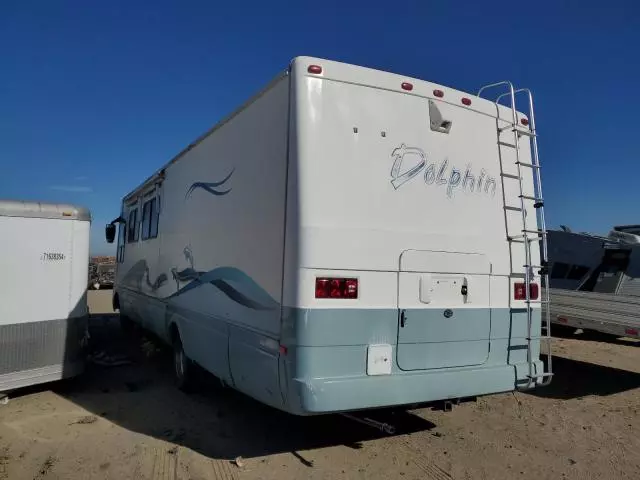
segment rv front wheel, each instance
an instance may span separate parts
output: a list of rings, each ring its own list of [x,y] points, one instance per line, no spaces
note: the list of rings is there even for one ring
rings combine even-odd
[[[191,361],[187,356],[185,352],[179,335],[176,335],[173,344],[174,369],[177,387],[184,392],[189,392],[192,388],[193,365]]]

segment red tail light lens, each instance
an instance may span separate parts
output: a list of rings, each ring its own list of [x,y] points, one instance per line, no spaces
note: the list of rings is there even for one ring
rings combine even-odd
[[[340,298],[342,297],[342,293],[343,281],[340,279],[330,279],[330,297],[333,298]]]
[[[527,118],[521,118],[520,123],[525,126],[528,126],[529,124],[529,122]]]
[[[315,74],[321,74],[322,72],[322,67],[318,65],[310,65],[308,68],[308,73]]]
[[[323,278],[316,278],[315,293],[315,298],[329,298],[329,279]]]
[[[324,278],[316,278],[315,289],[315,298],[351,299],[358,299],[358,280],[353,278]]]
[[[514,283],[514,300],[526,300],[526,288],[525,283]],[[539,285],[536,283],[530,283],[530,291],[529,300],[537,300],[539,296]]]

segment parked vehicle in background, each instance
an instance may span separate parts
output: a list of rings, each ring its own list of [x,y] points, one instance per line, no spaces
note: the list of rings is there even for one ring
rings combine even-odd
[[[86,297],[89,253],[90,214],[87,209],[70,205],[2,200],[0,204],[0,264],[2,268],[0,279],[0,391],[66,378],[81,373],[84,365],[81,345],[86,341],[88,311]]]
[[[608,237],[582,233],[575,233],[563,231],[549,231],[550,305],[550,314],[552,322],[566,326],[621,336],[640,338],[640,245],[638,241],[639,226],[613,227]]]
[[[115,257],[92,257],[89,266],[89,288],[91,289],[98,290],[102,288],[113,288],[115,277],[116,266]]]
[[[487,87],[503,87],[513,107],[482,98],[421,80],[321,59],[301,57],[254,98],[209,131],[123,199],[120,216],[105,229],[109,241],[115,238],[115,223],[119,224],[114,305],[124,317],[150,329],[174,347],[178,385],[187,387],[193,361],[233,387],[269,405],[299,415],[403,405],[531,388],[551,380],[540,358],[541,321],[539,276],[531,259],[539,257],[537,239],[545,234],[537,151],[533,116],[517,113],[513,99],[522,92],[504,81]]]

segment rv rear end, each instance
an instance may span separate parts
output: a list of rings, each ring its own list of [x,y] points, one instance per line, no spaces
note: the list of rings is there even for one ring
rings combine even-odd
[[[525,196],[533,196],[533,175],[531,170],[518,174],[512,130],[499,130],[510,123],[512,110],[487,100],[428,82],[379,71],[304,56],[293,61],[291,69],[290,133],[287,190],[281,372],[290,412],[307,414],[418,403],[509,391],[529,382],[530,368],[542,372],[538,342],[527,343],[528,327],[527,309],[520,290],[526,258],[522,245],[507,240],[524,229],[537,230],[536,212],[531,201],[522,207],[517,176],[522,174]],[[533,307],[533,331],[540,336],[540,309]],[[531,162],[528,141],[520,144],[520,160]],[[536,241],[531,258],[539,258]],[[526,125],[526,116],[517,116]]]

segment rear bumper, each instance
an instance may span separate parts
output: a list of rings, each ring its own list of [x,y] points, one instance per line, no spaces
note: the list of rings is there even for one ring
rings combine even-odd
[[[289,409],[293,414],[306,415],[406,405],[449,399],[469,397],[512,391],[516,389],[516,375],[525,370],[527,365],[502,365],[502,366],[439,370],[426,372],[388,375],[314,379],[293,379]]]

